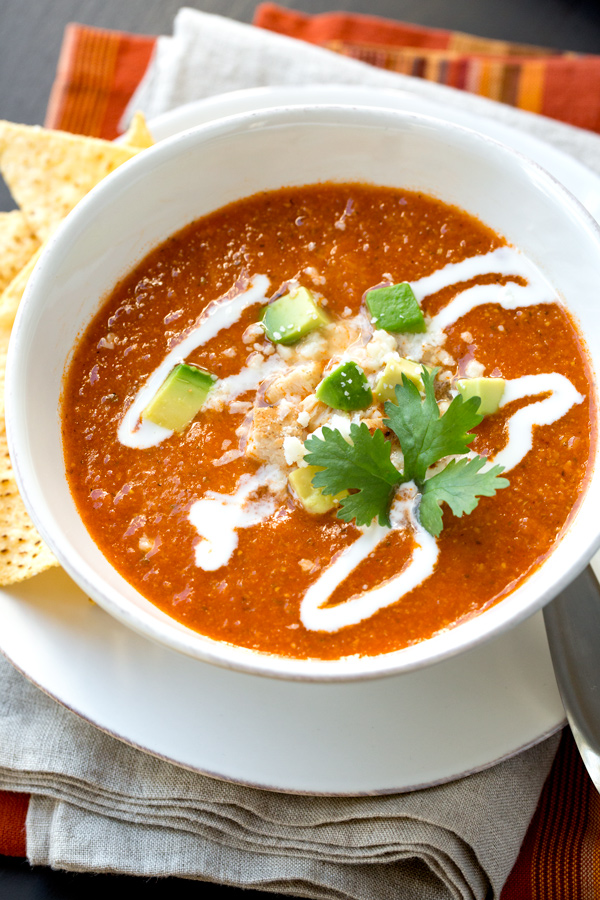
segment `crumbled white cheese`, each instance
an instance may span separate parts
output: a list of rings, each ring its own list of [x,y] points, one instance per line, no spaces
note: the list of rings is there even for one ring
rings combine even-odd
[[[375,330],[365,349],[367,357],[371,365],[368,369],[372,371],[381,368],[387,361],[390,355],[397,356],[396,347],[396,339],[393,335],[383,330]]]
[[[327,341],[325,337],[316,330],[307,336],[300,344],[297,349],[298,356],[302,359],[311,359],[315,360],[323,358],[327,353]]]
[[[397,349],[401,357],[409,358],[418,361],[422,358],[424,343],[424,335],[420,334],[407,334],[396,335],[396,343]],[[429,333],[426,337],[430,338]]]
[[[342,359],[354,361],[367,375],[371,375],[381,369],[390,358],[399,358],[396,349],[396,341],[394,336],[383,330],[376,330],[364,346],[356,342],[348,347]]]
[[[448,366],[453,365],[454,361],[451,355],[446,351],[440,348],[436,353],[437,361],[444,365]]]
[[[299,413],[297,417],[297,421],[302,427],[306,427],[309,423],[310,419],[310,414],[304,410]]]
[[[469,344],[473,342],[473,337],[471,333],[467,331],[466,331],[460,334],[460,336],[463,341]]]
[[[483,376],[485,370],[485,366],[476,360],[474,359],[467,364],[465,371],[465,375],[470,378],[475,378]]]
[[[350,435],[350,428],[352,421],[350,417],[333,411],[331,415],[327,417],[326,421],[311,433],[321,439],[323,439],[323,427],[327,427],[333,430],[339,431],[345,439],[349,439]]]
[[[303,443],[297,437],[291,436],[285,436],[283,443],[283,449],[286,462],[289,466],[298,465],[303,461],[306,450]]]
[[[293,348],[278,343],[276,349],[278,354],[284,361],[288,361],[293,357],[294,353]]]

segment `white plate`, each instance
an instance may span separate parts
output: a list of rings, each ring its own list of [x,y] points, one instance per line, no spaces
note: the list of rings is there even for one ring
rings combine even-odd
[[[62,571],[54,570],[16,587],[0,591],[0,649],[31,680],[65,706],[106,731],[153,754],[207,774],[259,787],[294,792],[349,794],[404,791],[449,780],[486,767],[541,740],[563,725],[564,716],[552,669],[541,613],[494,641],[431,668],[382,680],[343,684],[296,683],[265,679],[213,667],[155,645],[123,627],[87,599]],[[211,119],[253,109],[304,102],[328,102],[386,106],[430,113],[482,131],[528,154],[558,178],[600,219],[600,179],[571,158],[533,138],[487,120],[430,103],[401,92],[339,87],[267,88],[239,92],[182,107],[151,123],[157,139]]]

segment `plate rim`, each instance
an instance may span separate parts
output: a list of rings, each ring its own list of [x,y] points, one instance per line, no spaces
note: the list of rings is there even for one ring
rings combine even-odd
[[[32,683],[55,701],[101,731],[141,751],[163,760],[210,777],[265,790],[324,796],[360,796],[407,792],[441,784],[479,772],[521,753],[555,733],[564,725],[564,715],[559,722],[555,714],[550,726],[535,738],[526,740],[510,751],[473,767],[447,774],[436,780],[391,786],[375,790],[321,791],[275,786],[203,768],[162,753],[100,723],[90,714],[78,708],[64,696],[54,693],[11,658],[0,634],[0,652]],[[408,96],[426,104],[425,115],[437,105],[431,100],[423,101],[408,92],[368,87],[311,85],[252,88],[219,95],[190,103],[164,114],[149,122],[150,130],[155,129],[160,138],[168,136],[164,129],[184,120],[189,115],[221,112],[213,117],[218,118],[231,114],[228,109],[233,104],[240,102],[253,103],[257,100],[266,101],[266,106],[249,106],[248,110],[259,110],[270,105],[281,105],[281,98],[285,93],[299,97],[302,92],[318,91],[324,95],[351,93],[363,99],[369,94],[379,102],[373,105],[387,106],[379,101],[394,96],[394,101],[400,102]],[[524,143],[550,157],[559,169],[566,166],[572,179],[581,181],[596,199],[600,211],[600,178],[575,158],[534,136],[490,119],[484,119],[472,113],[440,107],[439,111],[452,121],[455,112],[459,123],[487,134],[486,124],[493,122],[492,137],[506,141],[517,134],[520,153]],[[126,627],[111,619],[114,627],[120,629]],[[340,102],[325,98],[323,103]],[[176,134],[182,128],[177,128],[169,134]],[[371,684],[376,684],[380,679],[374,679]]]

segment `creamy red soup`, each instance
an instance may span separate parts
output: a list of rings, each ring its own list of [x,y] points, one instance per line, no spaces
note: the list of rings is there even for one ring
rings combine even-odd
[[[358,184],[322,184],[262,193],[240,201],[193,222],[149,254],[112,292],[78,342],[65,379],[62,408],[64,450],[70,489],[88,531],[107,558],[143,595],[175,619],[213,639],[286,657],[327,659],[388,653],[430,637],[493,605],[520,584],[551,551],[577,506],[590,464],[592,404],[588,365],[578,333],[556,294],[534,265],[500,236],[463,211],[420,193]],[[427,415],[448,422],[474,394],[486,411],[467,448],[447,447],[420,478],[401,478],[413,470],[409,436],[401,439],[388,422],[398,409],[409,431],[429,402]],[[360,470],[372,451],[393,485],[369,469],[364,477],[378,497],[381,515],[366,523],[343,512],[349,497],[369,517],[360,477],[334,491],[311,481],[317,471],[339,479],[335,461],[310,469],[309,447],[321,449],[335,438],[338,456]],[[475,453],[487,459],[473,475],[496,488],[456,514],[425,478],[472,466]],[[184,410],[174,428],[170,416],[180,388],[166,383],[190,370],[204,381],[200,409]],[[460,485],[462,503],[469,505],[469,488]],[[399,302],[408,318],[393,321]]]

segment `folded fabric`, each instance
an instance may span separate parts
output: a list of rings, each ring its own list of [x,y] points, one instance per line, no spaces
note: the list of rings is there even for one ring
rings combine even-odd
[[[570,53],[479,37],[464,33],[430,28],[363,15],[335,12],[311,16],[270,3],[263,3],[256,8],[254,24],[268,30],[302,40],[385,70],[413,76],[463,90],[594,131],[600,131],[600,57]],[[71,24],[67,27],[46,119],[47,126],[111,139],[117,135],[120,117],[129,98],[142,77],[151,57],[156,40],[155,36],[141,36]]]
[[[70,24],[65,30],[58,66],[48,105],[45,123],[47,127],[109,139],[115,138],[119,131],[119,122],[125,107],[148,65],[157,38],[91,28]]]
[[[525,131],[575,156],[595,171],[600,173],[600,137],[590,132],[455,89],[397,73],[384,71],[300,41],[220,17],[184,8],[176,15],[173,37],[160,36],[156,44],[151,65],[128,105],[122,127],[136,109],[142,109],[149,118],[187,102],[246,87],[309,84],[347,84],[397,89],[442,104],[483,116]]]
[[[561,52],[549,49],[477,37],[460,32],[432,29],[365,16],[335,12],[311,16],[270,3],[259,5],[253,23],[284,35],[302,39],[350,57],[392,71],[420,77],[506,103],[596,132],[600,131],[600,57]]]
[[[114,871],[147,876],[177,875],[316,898],[353,898],[367,900],[467,898],[476,900],[498,895],[513,863],[556,750],[558,736],[488,770],[457,782],[402,795],[350,798],[310,797],[271,793],[208,778],[170,764],[125,745],[76,717],[30,684],[4,660],[0,658],[0,788],[32,793],[26,829],[29,861],[73,870]]]

